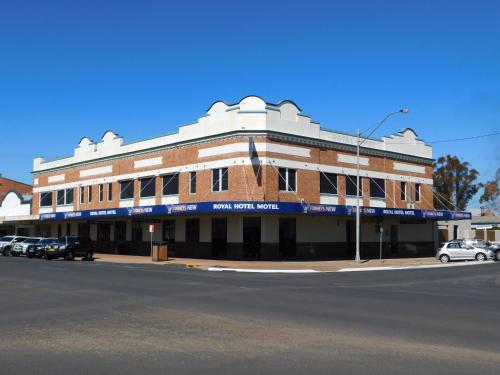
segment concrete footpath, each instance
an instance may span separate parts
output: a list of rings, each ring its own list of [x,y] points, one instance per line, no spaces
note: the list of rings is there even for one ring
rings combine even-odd
[[[258,270],[262,272],[329,272],[348,270],[381,268],[380,267],[391,269],[398,267],[408,268],[406,267],[420,266],[441,265],[439,261],[432,257],[420,258],[389,259],[381,261],[379,260],[365,260],[358,264],[353,260],[301,261],[257,261],[249,260],[245,261],[231,260],[222,260],[179,258],[171,258],[167,261],[163,262],[153,262],[150,257],[140,256],[105,254],[95,253],[95,262],[134,264],[178,265],[209,270],[223,269],[244,270]]]

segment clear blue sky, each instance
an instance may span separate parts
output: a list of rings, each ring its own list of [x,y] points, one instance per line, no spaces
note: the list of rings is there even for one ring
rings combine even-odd
[[[323,126],[349,132],[370,126],[390,111],[404,106],[411,109],[411,114],[391,119],[377,135],[381,136],[410,126],[424,139],[430,141],[500,131],[500,6],[498,1],[233,1],[137,1],[47,0],[43,1],[2,1],[0,7],[0,172],[9,177],[29,182],[33,156],[41,155],[47,159],[70,154],[83,134],[98,140],[106,129],[111,129],[124,136],[126,142],[171,132],[180,125],[197,119],[214,100],[236,101],[247,94],[256,94],[271,102],[287,98],[292,99]],[[491,179],[500,163],[499,136],[481,140],[435,145],[434,156],[454,153],[479,170],[481,180]]]

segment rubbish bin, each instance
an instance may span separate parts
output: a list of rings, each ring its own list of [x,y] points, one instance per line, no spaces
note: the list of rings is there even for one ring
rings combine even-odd
[[[168,259],[168,247],[166,242],[155,242],[157,243],[153,243],[152,256],[152,260],[156,262],[161,261],[167,261]]]

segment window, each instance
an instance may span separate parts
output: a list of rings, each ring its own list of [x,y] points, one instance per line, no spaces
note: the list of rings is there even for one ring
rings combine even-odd
[[[418,183],[416,183],[415,186],[415,200],[416,202],[420,202],[421,196],[421,190],[420,192],[421,185]]]
[[[83,204],[84,202],[84,187],[80,187],[79,190],[79,196],[80,204]]]
[[[108,201],[112,201],[113,196],[112,185],[113,187],[112,183],[108,183]]]
[[[189,188],[190,194],[195,194],[196,192],[196,171],[192,172],[190,172],[189,175],[190,180],[189,183]]]
[[[133,199],[134,193],[134,185],[133,180],[126,180],[124,181],[120,181],[120,199]]]
[[[279,168],[279,190],[282,191],[296,191],[296,170],[292,169],[284,168]]]
[[[370,178],[370,198],[381,198],[385,199],[385,181],[384,179],[376,178]]]
[[[186,242],[191,243],[198,243],[199,241],[199,219],[186,219]]]
[[[212,191],[216,192],[219,191],[227,191],[228,189],[228,168],[220,168],[218,169],[213,169],[212,172]]]
[[[356,180],[357,180],[356,176],[354,176],[346,175],[346,195],[349,196],[356,196]],[[362,196],[363,192],[362,193],[362,188],[363,184],[362,177],[360,177],[359,180],[360,184],[359,189],[359,196]]]
[[[91,203],[92,201],[92,186],[88,186],[88,203]]]
[[[406,200],[406,182],[402,181],[401,180],[400,186],[401,200],[404,201]]]
[[[338,193],[337,188],[337,176],[336,174],[320,172],[320,194],[330,194],[335,195]]]
[[[149,178],[144,178],[140,180],[140,185],[141,189],[140,192],[140,196],[141,198],[146,197],[154,197],[156,194],[156,182],[155,184],[156,178],[154,177],[147,177]]]
[[[73,189],[67,189],[63,190],[58,190],[57,193],[57,200],[56,204],[59,206],[63,206],[67,204],[73,204]]]
[[[177,195],[179,192],[179,176],[176,172],[176,174],[171,174],[163,176],[163,185],[162,194],[165,195]]]
[[[165,241],[169,243],[169,244],[174,242],[175,240],[175,220],[164,220],[163,223],[162,232],[163,241]]]
[[[99,184],[98,186],[99,198],[99,202],[102,202],[104,199],[104,186],[103,184]]]
[[[71,223],[67,223],[66,226],[66,234],[67,236],[71,236]]]
[[[41,207],[45,207],[52,206],[52,197],[53,193],[51,192],[42,192],[40,196],[40,205]]]

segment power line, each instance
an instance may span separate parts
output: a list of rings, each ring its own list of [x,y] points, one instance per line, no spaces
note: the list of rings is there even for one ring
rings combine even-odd
[[[491,133],[482,135],[474,136],[459,138],[445,140],[441,140],[426,142],[427,143],[440,143],[451,142],[467,140],[482,138],[488,137],[491,136],[500,135],[500,132],[493,132],[495,133]]]

